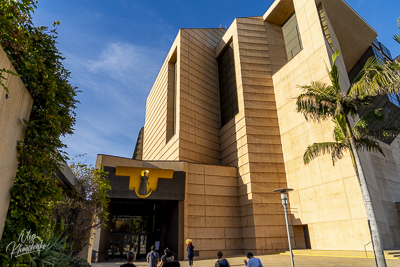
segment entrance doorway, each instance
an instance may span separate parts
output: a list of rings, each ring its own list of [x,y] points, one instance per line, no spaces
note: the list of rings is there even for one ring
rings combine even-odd
[[[295,248],[298,249],[311,249],[311,246],[309,234],[308,225],[293,225],[294,234],[295,244]]]
[[[138,257],[146,255],[148,235],[153,235],[154,233],[149,231],[144,228],[135,228],[142,222],[146,223],[146,220],[141,216],[122,216],[122,219],[119,215],[113,218],[112,225],[112,231],[110,235],[110,239],[108,253],[108,257],[113,258],[117,257],[121,257],[126,258],[128,251],[134,251]]]
[[[174,252],[177,258],[178,251],[179,205],[179,201],[175,200],[133,200],[111,199],[110,206],[110,220],[107,226],[109,235],[108,240],[107,258],[126,258],[128,251],[135,251],[137,258],[145,257],[150,250],[150,245],[156,245],[156,249],[159,253],[167,247]]]

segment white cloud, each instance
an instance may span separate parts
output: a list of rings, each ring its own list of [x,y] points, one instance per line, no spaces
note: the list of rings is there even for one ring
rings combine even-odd
[[[139,129],[144,125],[145,105],[147,96],[163,61],[164,52],[128,43],[115,42],[107,45],[99,52],[97,58],[84,58],[66,54],[66,66],[71,72],[71,83],[79,88],[83,92],[77,95],[81,103],[76,110],[77,120],[75,127],[74,135],[64,138],[68,148],[67,152],[72,157],[85,152],[89,155],[106,154],[129,157],[132,155]]]
[[[161,64],[160,60],[164,53],[161,51],[141,46],[137,46],[129,43],[115,42],[107,45],[102,51],[97,59],[81,59],[80,64],[88,71],[92,73],[101,73],[122,83],[127,86],[142,85],[153,81],[155,77],[154,74],[158,72]]]
[[[78,87],[82,90],[88,89],[98,93],[103,94],[111,101],[122,103],[125,107],[134,105],[136,101],[140,105],[144,105],[147,95],[150,90],[163,61],[165,55],[164,51],[149,48],[128,43],[115,42],[106,45],[96,59],[80,58],[73,55],[66,55],[67,59],[66,61],[72,73],[72,77]]]

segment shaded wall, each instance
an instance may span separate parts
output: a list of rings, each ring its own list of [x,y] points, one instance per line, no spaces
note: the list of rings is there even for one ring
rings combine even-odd
[[[390,145],[380,142],[380,144],[383,149],[385,156],[375,153],[360,153],[363,168],[365,172],[377,219],[383,245],[385,249],[397,247],[400,245],[400,214],[396,207],[396,203],[400,203],[400,137],[397,137]],[[371,244],[367,247],[372,250]]]

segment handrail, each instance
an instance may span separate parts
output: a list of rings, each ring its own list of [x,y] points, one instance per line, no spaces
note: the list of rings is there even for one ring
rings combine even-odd
[[[371,243],[373,242],[371,241],[369,242],[368,243],[364,245],[365,255],[366,253],[366,258],[368,258],[367,251],[366,250],[366,246],[370,244]]]

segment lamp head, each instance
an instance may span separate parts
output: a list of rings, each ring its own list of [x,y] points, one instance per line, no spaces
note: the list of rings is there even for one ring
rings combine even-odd
[[[287,192],[294,190],[290,188],[281,188],[273,190],[273,192],[279,193],[277,192],[281,193],[282,206],[283,205],[287,205],[288,201],[287,203],[287,196],[288,196]]]

